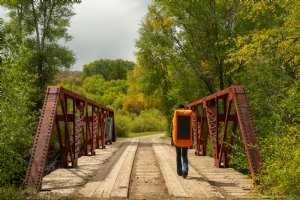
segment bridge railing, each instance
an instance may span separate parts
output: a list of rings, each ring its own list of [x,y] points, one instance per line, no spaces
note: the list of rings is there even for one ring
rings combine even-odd
[[[87,155],[95,155],[95,148],[105,148],[105,142],[112,142],[116,140],[114,122],[114,111],[102,105],[88,99],[67,89],[57,86],[49,86],[46,92],[44,103],[37,130],[34,144],[24,183],[24,187],[28,188],[28,187],[40,190],[42,185],[42,181],[50,147],[51,135],[55,134],[55,137],[59,144],[62,164],[64,168],[71,167],[76,167],[77,165],[80,154]],[[107,123],[113,123],[109,125],[111,133],[110,134],[106,134],[107,126]],[[111,136],[106,140],[106,135],[109,135]],[[81,148],[84,151],[81,153]]]
[[[248,162],[252,176],[254,180],[261,166],[262,158],[256,131],[246,96],[244,86],[232,86],[228,88],[191,103],[186,106],[194,112],[193,126],[195,154],[206,156],[207,139],[210,137],[215,164],[218,167],[229,167],[229,163],[230,155],[232,152],[235,136],[237,133],[237,128],[239,127],[243,140]]]

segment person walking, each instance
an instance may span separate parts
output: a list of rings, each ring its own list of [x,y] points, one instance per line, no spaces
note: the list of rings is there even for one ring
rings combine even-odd
[[[177,171],[177,175],[186,178],[188,174],[188,147],[191,146],[191,138],[187,140],[187,137],[183,138],[181,135],[180,138],[178,134],[180,132],[180,128],[185,131],[185,135],[191,136],[191,134],[192,133],[188,133],[187,128],[189,128],[191,132],[191,124],[186,123],[187,122],[192,123],[190,119],[191,117],[187,119],[185,123],[182,123],[178,122],[177,124],[174,124],[174,120],[176,117],[176,110],[175,112],[173,122],[171,125],[170,129],[171,143],[172,146],[175,146],[176,150],[176,157]],[[178,109],[179,110],[185,110],[185,106],[184,105],[180,105]],[[189,110],[186,110],[191,112],[187,112],[190,116],[192,112]],[[185,143],[179,141],[179,139],[185,139],[183,140]],[[175,130],[174,132],[174,126],[177,126]],[[181,126],[181,127],[179,127],[179,123]],[[182,128],[184,125],[185,127]],[[177,130],[178,133],[176,133]]]

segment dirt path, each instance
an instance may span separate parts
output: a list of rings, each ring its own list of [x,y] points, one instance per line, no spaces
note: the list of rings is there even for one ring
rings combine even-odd
[[[251,187],[251,180],[247,177],[231,169],[219,169],[214,167],[212,158],[206,157],[197,157],[193,154],[193,150],[189,150],[189,176],[185,179],[177,176],[176,171],[175,149],[170,146],[168,141],[161,139],[161,135],[152,135],[118,142],[108,145],[106,149],[100,149],[96,151],[96,156],[84,157],[79,158],[79,167],[75,169],[59,169],[43,178],[43,194],[51,195],[55,192],[58,196],[70,199],[118,199],[122,198],[137,199],[175,199],[179,198],[190,199],[231,199],[239,197],[247,197],[247,193]]]

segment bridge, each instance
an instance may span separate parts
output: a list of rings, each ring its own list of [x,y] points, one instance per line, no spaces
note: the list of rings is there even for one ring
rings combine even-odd
[[[47,196],[57,195],[61,197],[75,198],[97,198],[164,199],[182,198],[191,199],[224,199],[243,198],[251,196],[250,190],[257,184],[256,179],[262,160],[255,128],[243,86],[233,86],[189,104],[185,106],[193,111],[194,148],[189,150],[189,173],[187,179],[177,176],[176,169],[176,154],[174,149],[170,144],[170,140],[162,135],[155,135],[117,141],[114,129],[114,111],[108,108],[61,87],[51,86],[47,90],[33,149],[24,184],[28,188],[32,188]],[[229,167],[229,159],[236,134],[241,134],[243,139],[246,154],[252,178],[242,174]],[[60,168],[45,176],[44,171],[47,160],[51,137],[59,143],[62,163],[65,168]],[[206,156],[206,152],[208,136],[211,142],[213,157]]]

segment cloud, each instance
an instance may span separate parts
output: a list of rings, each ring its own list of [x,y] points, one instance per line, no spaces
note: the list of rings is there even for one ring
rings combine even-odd
[[[65,45],[76,53],[77,61],[72,70],[82,70],[84,64],[87,64],[98,59],[122,59],[134,61],[135,41],[138,37],[138,30],[142,19],[146,14],[148,5],[150,4],[151,0],[83,0],[82,3],[74,6],[74,10],[76,14],[71,20],[71,26],[69,29],[69,33],[73,36],[73,40]]]
[[[141,24],[143,17],[146,15],[148,6],[151,2],[151,0],[82,0],[82,3],[74,5],[75,16],[72,17],[71,22],[71,26],[69,29],[69,34],[73,36],[73,40],[67,43],[63,44],[75,52],[77,60],[76,64],[72,68],[72,70],[82,70],[84,65],[98,59],[121,59],[135,61],[134,55],[135,47],[135,41],[138,37],[138,30]],[[2,8],[0,10],[0,16],[6,20],[9,19],[5,16],[8,11]]]

